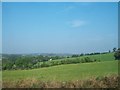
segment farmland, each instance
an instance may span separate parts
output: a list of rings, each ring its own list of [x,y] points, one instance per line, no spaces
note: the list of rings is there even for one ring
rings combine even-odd
[[[66,64],[53,66],[41,68],[26,70],[7,70],[3,71],[3,85],[5,88],[7,84],[9,81],[9,86],[10,84],[10,82],[19,82],[20,80],[33,79],[33,81],[38,80],[36,81],[47,82],[65,82],[70,82],[78,80],[87,80],[97,78],[102,78],[106,76],[109,77],[113,76],[117,76],[118,72],[118,61],[114,59],[113,53],[106,53],[108,54],[91,55],[88,57],[90,58],[98,60],[98,59],[101,61],[93,62],[82,63],[72,64]],[[81,56],[76,58],[82,58],[87,57],[89,56]],[[77,59],[75,58],[68,58],[71,59]],[[11,86],[8,87],[15,87],[13,86],[11,84]],[[59,59],[57,60],[61,60],[63,59]],[[37,87],[39,87],[38,85]],[[29,88],[29,85],[28,86]]]
[[[117,65],[117,61],[110,61],[106,62],[107,61],[103,62],[99,62],[91,63],[78,64],[62,65],[50,67],[38,69],[27,70],[23,70],[9,71],[4,71],[3,74],[3,80],[17,80],[27,78],[36,78],[40,80],[58,80],[58,81],[60,80],[65,81],[63,80],[67,81],[70,80],[87,79],[93,77],[102,76],[114,74],[117,74],[118,67]]]

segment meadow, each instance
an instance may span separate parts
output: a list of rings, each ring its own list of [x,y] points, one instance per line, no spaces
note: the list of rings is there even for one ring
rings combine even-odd
[[[36,80],[42,82],[55,82],[53,83],[62,82],[72,82],[80,80],[84,80],[95,79],[95,80],[101,78],[114,76],[118,76],[118,61],[114,59],[113,53],[109,53],[105,54],[95,55],[91,55],[88,57],[92,58],[99,60],[98,59],[101,61],[97,62],[80,63],[74,64],[67,64],[54,66],[41,68],[36,69],[24,70],[7,70],[3,71],[3,87],[14,87],[18,85],[12,85],[22,81],[20,80],[24,81],[24,83],[30,80],[30,82],[35,82]],[[83,56],[79,57],[76,58],[81,58],[86,57],[88,56]],[[29,85],[26,85],[23,87],[28,86],[29,88]],[[11,86],[10,83],[13,83]],[[8,82],[9,84],[9,85],[7,84]],[[72,59],[74,58],[69,58]],[[23,86],[18,86],[21,87]]]

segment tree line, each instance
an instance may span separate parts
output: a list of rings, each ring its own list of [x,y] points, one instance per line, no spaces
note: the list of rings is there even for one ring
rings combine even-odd
[[[33,59],[32,59],[29,57],[23,57],[25,58],[21,57],[23,58],[18,58],[17,60],[13,61],[7,61],[6,63],[6,60],[3,60],[3,64],[2,69],[5,70],[13,70],[14,69],[15,70],[20,69],[24,70],[22,69],[29,69],[40,68],[53,66],[65,64],[74,64],[79,63],[94,62],[99,61],[101,60],[92,59],[88,57],[80,58],[66,58],[58,60],[50,60],[52,59],[45,61],[40,61]]]
[[[108,52],[98,53],[82,54],[84,53],[80,54],[74,54],[70,56],[62,57],[64,56],[45,56],[41,55],[35,56],[25,55],[27,56],[17,55],[3,55],[2,60],[2,68],[3,70],[22,69],[28,69],[39,68],[52,66],[64,64],[80,63],[91,62],[101,61],[99,60],[89,58],[89,55],[94,55],[103,54],[110,53],[110,51]],[[113,49],[115,60],[120,60],[120,48],[116,49],[117,48],[113,48]],[[82,56],[87,56],[83,58],[78,58]]]

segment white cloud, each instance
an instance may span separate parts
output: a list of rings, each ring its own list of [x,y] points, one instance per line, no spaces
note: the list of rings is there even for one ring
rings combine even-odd
[[[68,24],[72,27],[76,27],[75,28],[83,26],[87,23],[86,22],[81,20],[72,20],[74,21],[70,21]]]

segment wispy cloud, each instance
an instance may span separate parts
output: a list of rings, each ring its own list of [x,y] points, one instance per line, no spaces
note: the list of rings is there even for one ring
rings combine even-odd
[[[75,8],[75,6],[69,6],[65,8],[64,11],[68,11],[71,10]]]
[[[68,6],[63,9],[57,12],[57,14],[62,13],[69,12],[69,11],[74,9],[76,7],[74,6]]]
[[[81,20],[74,20],[67,23],[70,25],[70,26],[75,28],[83,26],[87,23],[86,22]]]

